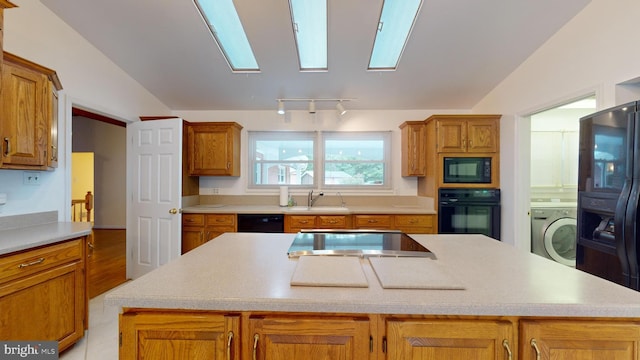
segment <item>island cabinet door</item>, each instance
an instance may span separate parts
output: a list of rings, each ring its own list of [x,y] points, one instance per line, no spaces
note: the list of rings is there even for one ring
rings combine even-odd
[[[640,348],[640,323],[636,322],[594,320],[575,320],[526,320],[521,322],[520,340],[522,351],[520,359],[525,360],[550,359],[562,360],[577,359],[596,359],[637,360],[640,356],[638,352]]]
[[[514,336],[514,326],[510,321],[490,320],[455,320],[390,320],[386,321],[387,353],[386,360],[431,359],[464,360],[482,360],[511,359],[515,358],[517,351],[513,340]]]
[[[232,359],[236,360],[240,359],[239,316],[226,316],[221,314],[189,313],[127,313],[120,315],[120,348],[119,359],[124,360],[158,359],[169,360]]]
[[[249,319],[248,331],[243,333],[243,348],[244,360],[321,360],[330,359],[355,360],[370,359],[370,332],[368,319],[346,318],[311,318],[266,317]]]

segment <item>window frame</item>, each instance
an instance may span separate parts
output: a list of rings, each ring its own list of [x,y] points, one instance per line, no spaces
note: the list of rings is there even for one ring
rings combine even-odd
[[[249,189],[258,190],[277,189],[281,186],[288,186],[292,191],[297,189],[304,190],[315,189],[365,191],[380,191],[392,189],[391,163],[392,143],[392,131],[327,131],[323,132],[317,131],[248,131],[248,169],[249,179],[246,184]],[[354,161],[354,163],[363,162],[376,162],[381,163],[384,171],[383,183],[378,185],[326,184],[325,173],[325,165],[336,161],[329,161],[325,158],[326,154],[325,150],[327,141],[340,139],[353,141],[379,139],[383,141],[383,156],[381,161]],[[283,163],[288,161],[263,161],[256,159],[256,143],[262,140],[274,140],[299,141],[311,140],[313,144],[313,157],[310,163],[313,169],[313,184],[291,184],[287,183],[269,184],[256,184],[256,165],[260,163]]]

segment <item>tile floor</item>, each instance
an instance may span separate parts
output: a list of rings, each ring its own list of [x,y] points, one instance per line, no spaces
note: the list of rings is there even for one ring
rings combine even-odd
[[[107,292],[91,299],[89,303],[89,328],[82,339],[72,347],[68,349],[59,356],[60,360],[113,360],[118,359],[118,319],[119,309],[116,307],[104,305],[103,300]]]

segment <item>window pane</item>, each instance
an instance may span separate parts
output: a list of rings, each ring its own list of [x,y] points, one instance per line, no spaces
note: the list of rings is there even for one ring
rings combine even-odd
[[[305,132],[249,132],[250,148],[253,155],[251,159],[252,177],[251,185],[273,187],[281,185],[314,185],[313,169],[315,133]]]
[[[328,132],[324,134],[324,157],[323,186],[332,187],[372,187],[387,188],[391,186],[387,172],[390,147],[390,132]]]
[[[301,161],[306,161],[313,160],[313,140],[290,141],[288,140],[258,140],[256,143],[255,152],[256,160],[278,160]]]
[[[384,140],[369,140],[347,139],[345,140],[327,140],[325,143],[325,160],[329,161],[338,160],[384,160]]]
[[[384,164],[376,162],[333,162],[325,164],[324,184],[329,185],[348,185],[346,186],[356,185],[379,186],[384,185]]]

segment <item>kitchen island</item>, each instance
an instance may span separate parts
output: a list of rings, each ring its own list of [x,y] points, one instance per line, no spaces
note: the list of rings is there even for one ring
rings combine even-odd
[[[122,335],[121,360],[172,354],[176,358],[202,358],[206,355],[243,359],[341,358],[350,359],[403,359],[430,354],[437,358],[458,359],[506,358],[511,354],[521,359],[535,359],[537,352],[556,354],[582,352],[593,355],[616,354],[620,358],[637,359],[640,342],[640,293],[531,254],[526,254],[508,245],[481,235],[413,235],[415,239],[435,254],[439,265],[465,289],[459,290],[387,289],[382,287],[369,261],[359,259],[366,279],[367,287],[342,287],[292,286],[291,280],[299,260],[286,255],[295,234],[267,234],[227,233],[170,263],[108,294],[104,302],[123,308],[120,326]]]

